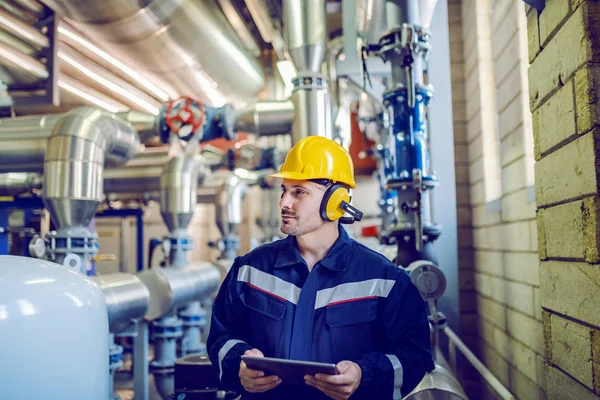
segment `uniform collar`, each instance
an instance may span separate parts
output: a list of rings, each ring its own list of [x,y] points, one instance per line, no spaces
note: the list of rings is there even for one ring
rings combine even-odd
[[[339,225],[339,236],[332,247],[329,252],[319,263],[329,269],[336,271],[342,271],[346,269],[346,258],[349,253],[348,248],[351,244],[351,240],[344,228]],[[300,263],[306,264],[304,260],[299,253],[295,237],[290,235],[282,241],[283,243],[279,249],[275,265],[276,268],[286,267]]]

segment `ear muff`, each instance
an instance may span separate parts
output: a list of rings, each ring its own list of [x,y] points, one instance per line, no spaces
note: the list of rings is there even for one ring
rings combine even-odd
[[[340,208],[343,201],[347,203],[351,200],[347,189],[342,184],[334,184],[327,188],[325,192],[321,203],[320,212],[322,219],[329,222],[338,220],[345,214],[344,210]]]
[[[352,223],[355,221],[360,221],[363,215],[361,211],[350,205],[351,198],[347,189],[343,184],[333,184],[332,186],[328,187],[324,194],[320,208],[320,213],[323,220],[330,222],[338,220],[343,223]],[[343,216],[346,212],[352,216],[348,218]]]

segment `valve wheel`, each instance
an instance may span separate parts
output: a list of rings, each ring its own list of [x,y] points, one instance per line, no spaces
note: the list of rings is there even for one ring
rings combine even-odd
[[[185,137],[194,132],[203,125],[206,114],[203,105],[199,102],[187,96],[183,96],[178,99],[171,102],[168,106],[166,112],[166,123],[169,128],[181,138]]]

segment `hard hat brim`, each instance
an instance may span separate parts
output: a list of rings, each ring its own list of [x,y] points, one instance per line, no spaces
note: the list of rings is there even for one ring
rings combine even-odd
[[[315,179],[330,179],[328,178],[323,178],[311,176],[301,173],[297,172],[293,172],[287,171],[289,172],[281,172],[270,175],[268,177],[296,180],[305,180],[307,181]],[[351,187],[353,190],[356,186],[355,184],[348,182],[339,182],[346,184]]]

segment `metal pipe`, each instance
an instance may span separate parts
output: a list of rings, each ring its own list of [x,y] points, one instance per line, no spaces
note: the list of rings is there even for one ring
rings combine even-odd
[[[48,78],[49,75],[45,65],[34,58],[25,54],[14,48],[0,41],[0,67],[0,80],[8,84],[21,83],[35,83]]]
[[[47,48],[49,45],[49,39],[37,29],[30,25],[28,25],[24,22],[20,20],[10,13],[0,8],[0,28],[3,29],[29,44],[32,45],[38,49]]]
[[[100,287],[105,297],[107,307],[110,332],[117,333],[128,327],[132,321],[144,317],[147,310],[150,296],[148,289],[137,276],[127,273],[115,273],[92,277],[92,280]]]
[[[161,192],[160,197],[160,204],[161,214],[166,225],[170,233],[179,230],[186,230],[195,210],[196,202],[196,191],[198,184],[199,175],[204,173],[204,167],[197,159],[189,155],[187,156],[171,158],[164,167],[160,179]]]
[[[16,196],[25,192],[30,192],[35,189],[40,189],[42,186],[42,180],[40,175],[36,173],[7,173],[3,174],[0,174],[0,196]]]
[[[221,276],[217,267],[208,262],[193,263],[184,268],[155,268],[143,271],[137,275],[140,279],[148,288],[150,292],[150,301],[148,309],[144,317],[148,320],[154,320],[165,315],[170,311],[181,307],[194,300],[201,300],[211,295],[217,288],[221,280]]]
[[[296,70],[299,74],[307,72],[320,73],[326,50],[326,45],[328,33],[326,27],[326,0],[307,0],[303,1],[291,0],[284,0],[283,5],[283,16],[284,40],[286,47],[286,51]]]
[[[443,331],[448,336],[450,343],[456,346],[469,362],[480,374],[484,379],[496,392],[503,400],[514,400],[516,399],[488,369],[481,362],[449,327],[446,327]]]
[[[67,45],[61,44],[59,47],[58,56],[61,61],[61,72],[103,92],[110,95],[119,101],[135,109],[140,108],[155,115],[159,114],[162,103],[133,86],[110,71],[99,66],[91,62],[86,58],[82,56]]]
[[[39,50],[22,40],[16,37],[12,34],[3,30],[0,30],[0,41],[7,45],[12,47],[21,52],[29,56],[35,55]]]
[[[258,102],[242,109],[236,113],[236,121],[235,130],[264,136],[277,135],[289,133],[295,115],[294,108],[294,104],[289,101],[270,101]]]
[[[13,0],[14,2],[24,9],[38,16],[42,14],[44,10],[43,5],[38,2],[34,0]]]
[[[44,177],[43,200],[57,228],[80,226],[87,227],[103,197],[102,176],[105,159],[113,163],[122,163],[135,155],[140,145],[137,134],[130,125],[112,114],[85,107],[72,110],[56,122],[49,138],[44,160]]]
[[[117,116],[130,123],[138,133],[141,143],[147,143],[153,140],[160,135],[160,128],[159,124],[160,120],[159,116],[150,113],[137,110],[129,110],[127,111],[117,113]]]
[[[215,106],[223,105],[226,98],[234,102],[243,102],[255,97],[264,85],[263,71],[259,63],[247,54],[234,32],[215,2],[187,0],[169,0],[157,2],[127,3],[118,0],[78,2],[55,0],[59,7],[69,19],[79,22],[79,26],[87,35],[105,43],[118,58],[131,61],[136,68],[154,75],[161,76],[181,94],[200,97],[202,102]]]

